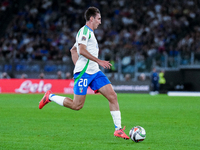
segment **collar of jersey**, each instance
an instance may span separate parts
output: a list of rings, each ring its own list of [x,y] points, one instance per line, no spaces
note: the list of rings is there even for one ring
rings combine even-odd
[[[86,25],[84,26],[86,27],[91,31],[93,32],[93,30],[89,27]]]

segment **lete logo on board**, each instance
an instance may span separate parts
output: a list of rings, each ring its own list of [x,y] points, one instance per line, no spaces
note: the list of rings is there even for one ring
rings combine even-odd
[[[42,81],[39,81],[39,83],[32,83],[32,81],[30,80],[25,80],[25,81],[21,83],[20,87],[17,89],[15,89],[15,92],[20,93],[26,93],[33,92],[31,93],[40,92],[45,92],[51,89],[52,85],[53,84],[49,83],[44,84],[44,81],[40,80]]]

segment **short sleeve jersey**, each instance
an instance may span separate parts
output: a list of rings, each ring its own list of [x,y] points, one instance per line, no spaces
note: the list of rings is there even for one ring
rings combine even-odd
[[[79,56],[77,61],[75,65],[74,72],[74,74],[78,72],[85,72],[83,73],[93,74],[99,71],[99,65],[95,62],[91,60],[88,59],[79,53],[79,48],[78,44],[82,44],[86,45],[86,48],[89,53],[95,57],[99,58],[98,57],[99,50],[97,41],[95,36],[93,30],[86,25],[79,30],[79,31],[76,36],[76,41],[75,45],[77,49],[77,52]]]

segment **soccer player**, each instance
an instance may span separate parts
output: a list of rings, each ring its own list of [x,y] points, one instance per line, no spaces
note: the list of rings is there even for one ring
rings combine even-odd
[[[99,68],[99,65],[105,68],[110,68],[111,64],[107,61],[102,60],[98,59],[99,47],[96,39],[94,34],[94,30],[101,24],[101,18],[100,11],[95,7],[89,7],[85,12],[86,23],[78,32],[76,36],[76,42],[70,51],[71,51],[73,63],[75,64],[74,73],[74,96],[73,101],[71,98],[55,95],[50,92],[52,91],[47,91],[44,96],[41,100],[39,105],[39,109],[41,109],[49,102],[53,101],[62,106],[64,106],[73,110],[79,110],[83,107],[86,97],[87,90],[88,86],[96,92],[100,92],[103,96],[107,98],[109,102],[110,112],[114,122],[115,128],[114,136],[126,139],[130,139],[125,133],[121,126],[121,111],[120,113],[117,97],[117,95],[113,89],[111,83],[108,79]]]
[[[151,83],[152,81],[153,91],[157,93],[155,94],[158,94],[159,88],[159,77],[157,71],[156,73],[156,68],[153,68],[152,78],[151,81],[152,79]]]

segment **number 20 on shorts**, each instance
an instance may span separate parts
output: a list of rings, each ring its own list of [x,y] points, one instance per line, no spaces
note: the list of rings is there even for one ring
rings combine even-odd
[[[86,79],[81,79],[83,78],[79,79],[78,86],[80,87],[84,86],[85,88],[87,86],[88,80]]]

